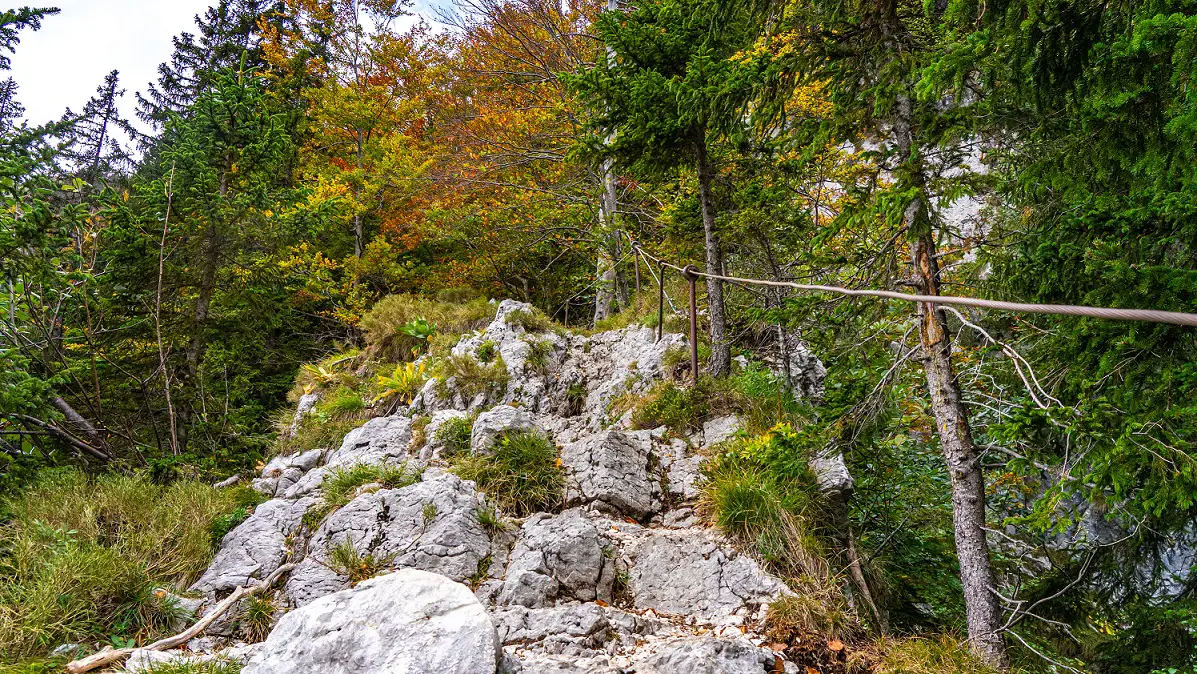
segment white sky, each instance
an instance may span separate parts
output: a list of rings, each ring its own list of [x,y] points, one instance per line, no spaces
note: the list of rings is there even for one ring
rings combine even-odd
[[[0,78],[11,75],[19,85],[18,100],[26,107],[26,117],[32,125],[59,119],[68,106],[78,113],[112,69],[119,70],[121,86],[127,90],[120,106],[125,117],[142,127],[135,117],[136,91],[144,91],[150,82],[157,82],[157,65],[169,59],[172,51],[172,37],[182,32],[196,32],[194,18],[213,4],[212,0],[11,0],[6,4],[0,1],[4,7],[29,5],[59,7],[61,12],[46,19],[38,32],[22,31],[21,41],[12,57],[12,70]],[[437,4],[436,0],[418,0],[416,12],[431,17],[428,6]]]
[[[25,107],[27,119],[34,124],[57,120],[68,106],[78,112],[111,70],[120,70],[121,87],[127,89],[121,108],[127,118],[134,119],[135,91],[144,90],[150,81],[156,81],[158,64],[168,59],[172,51],[172,37],[182,32],[195,32],[194,17],[208,9],[211,0],[51,0],[40,2],[15,2],[10,5],[57,6],[63,11],[47,18],[39,32],[23,31],[12,62],[11,75],[19,85],[18,98]]]

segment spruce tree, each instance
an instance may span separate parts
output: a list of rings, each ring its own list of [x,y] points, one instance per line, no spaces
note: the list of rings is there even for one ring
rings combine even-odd
[[[136,139],[141,134],[119,114],[119,100],[126,91],[120,88],[118,71],[114,70],[105,77],[104,83],[97,88],[97,93],[85,104],[81,113],[77,115],[68,108],[61,122],[71,125],[66,137],[67,144],[61,155],[70,165],[74,173],[87,182],[96,185],[103,180],[131,169],[133,165],[132,154],[122,141],[122,135],[129,139]]]

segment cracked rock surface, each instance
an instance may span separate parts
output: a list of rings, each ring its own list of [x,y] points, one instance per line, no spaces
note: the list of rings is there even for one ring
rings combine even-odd
[[[428,381],[407,410],[365,422],[336,445],[271,459],[253,486],[271,498],[225,537],[211,566],[193,587],[208,608],[232,590],[264,578],[287,562],[297,565],[275,590],[273,600],[285,611],[264,645],[234,645],[231,630],[210,631],[196,648],[141,656],[143,660],[254,655],[245,674],[289,674],[301,672],[429,673],[456,672],[547,674],[767,673],[779,662],[754,630],[769,603],[788,592],[784,584],[703,524],[696,513],[703,480],[702,463],[711,444],[727,437],[740,423],[734,416],[712,420],[693,439],[668,438],[664,429],[634,430],[608,414],[609,401],[628,392],[644,392],[663,376],[661,359],[668,348],[686,345],[682,335],[668,334],[658,342],[652,328],[634,327],[589,336],[528,332],[513,316],[531,306],[504,300],[486,330],[463,337],[453,352],[472,355],[484,342],[493,342],[509,371],[508,389],[463,401],[450,382]],[[518,520],[496,510],[474,484],[447,471],[452,462],[434,436],[438,427],[475,412],[470,452],[484,457],[501,433],[524,429],[543,433],[558,446],[566,491],[555,509]],[[398,488],[359,484],[340,508],[325,503],[323,480],[334,471],[356,465],[405,466],[423,471],[418,482]],[[429,415],[422,446],[413,446],[412,422],[417,415]],[[352,578],[381,574],[357,584]]]

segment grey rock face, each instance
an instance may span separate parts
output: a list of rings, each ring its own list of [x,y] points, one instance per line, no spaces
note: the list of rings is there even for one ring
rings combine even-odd
[[[565,447],[561,457],[569,475],[567,504],[590,504],[598,509],[642,519],[660,509],[660,484],[649,472],[651,440],[644,436],[613,430],[588,436]]]
[[[789,360],[789,373],[795,399],[809,398],[818,400],[823,398],[825,389],[826,368],[810,349],[808,345],[795,334],[787,334],[787,348]],[[785,376],[784,366],[777,368],[778,374]]]
[[[493,623],[468,588],[443,576],[414,569],[406,569],[365,581],[352,589],[328,595],[283,616],[259,652],[243,670],[244,674],[400,674],[490,674],[496,671],[500,650]]]
[[[294,501],[282,499],[273,499],[258,506],[249,518],[226,535],[212,563],[202,576],[190,589],[203,594],[229,591],[248,584],[252,579],[261,580],[281,566],[286,556],[287,539],[299,529],[304,512],[317,501],[309,497]]]
[[[261,476],[253,481],[253,488],[261,493],[271,497],[282,496],[309,471],[318,465],[324,456],[324,450],[315,449],[289,456],[273,457],[261,471]]]
[[[686,441],[674,439],[657,447],[657,455],[666,476],[666,492],[675,499],[689,501],[697,498],[700,494],[700,487],[703,480],[702,470],[703,456],[691,453]]]
[[[489,453],[496,440],[501,434],[509,432],[544,432],[533,421],[529,414],[520,408],[504,405],[500,405],[478,416],[473,426],[471,437],[471,452],[475,454],[484,454]]]
[[[340,448],[330,455],[327,462],[328,467],[357,464],[381,464],[391,460],[401,460],[409,458],[411,439],[411,420],[405,416],[396,415],[371,419],[362,426],[351,431],[345,437]]]
[[[773,672],[776,658],[772,652],[740,641],[708,638],[700,638],[669,644],[653,655],[638,663],[635,671],[640,674],[761,674]]]
[[[528,607],[543,607],[563,599],[590,601],[597,599],[611,601],[614,572],[610,551],[613,545],[601,535],[594,523],[575,509],[554,517],[543,514],[535,515],[524,523],[518,540],[510,555],[504,582],[496,597],[498,605],[518,605]]]
[[[513,656],[505,657],[499,670],[500,674],[629,674],[626,668],[610,666],[608,658],[600,656],[588,658],[578,658],[574,656],[564,656],[535,653],[529,653],[519,657]]]
[[[636,608],[651,608],[665,613],[696,616],[700,620],[716,623],[739,623],[751,613],[788,592],[783,583],[765,572],[753,560],[721,544],[711,534],[695,529],[678,530],[644,530],[643,535],[633,541],[628,551],[630,563],[630,588]]]
[[[826,494],[841,496],[845,497],[851,494],[854,488],[854,481],[848,470],[842,453],[837,452],[828,454],[820,453],[813,457],[810,464],[815,476],[819,489]]]
[[[732,437],[740,428],[742,424],[741,419],[736,414],[707,420],[703,425],[703,444],[709,447],[722,442]]]
[[[308,555],[293,572],[285,587],[285,594],[294,605],[303,605],[325,595],[348,587],[349,579],[328,567],[330,549],[349,541],[360,556],[373,555],[376,560],[389,560],[392,568],[408,567],[436,572],[459,581],[477,574],[481,561],[491,553],[491,539],[478,520],[478,511],[486,508],[485,498],[475,490],[472,482],[464,481],[451,474],[428,472],[424,481],[403,488],[362,494],[327,518],[313,535],[308,545]]]
[[[571,342],[569,352],[557,375],[561,383],[560,398],[565,399],[565,387],[570,383],[584,384],[586,392],[581,415],[592,430],[600,430],[606,421],[608,402],[627,391],[642,392],[648,389],[654,380],[662,378],[661,361],[664,353],[672,347],[683,347],[687,342],[680,334],[666,334],[658,343],[653,329],[644,327],[630,327],[620,330],[600,333],[590,337],[576,337]]]
[[[533,609],[521,607],[502,607],[495,609],[492,615],[500,642],[505,645],[518,645],[533,647],[540,652],[565,655],[581,656],[619,646],[629,649],[634,647],[637,635],[650,634],[656,626],[638,616],[615,609],[594,604],[575,604],[561,607]]]

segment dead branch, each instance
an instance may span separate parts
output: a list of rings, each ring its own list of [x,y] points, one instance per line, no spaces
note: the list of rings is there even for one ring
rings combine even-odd
[[[173,636],[161,639],[141,648],[146,650],[159,651],[176,647],[187,642],[204,631],[222,615],[243,599],[269,589],[284,574],[295,568],[296,564],[286,564],[281,566],[263,581],[255,585],[239,587],[187,630]],[[66,664],[66,674],[79,674],[122,661],[130,656],[137,648],[107,649],[89,656]]]

